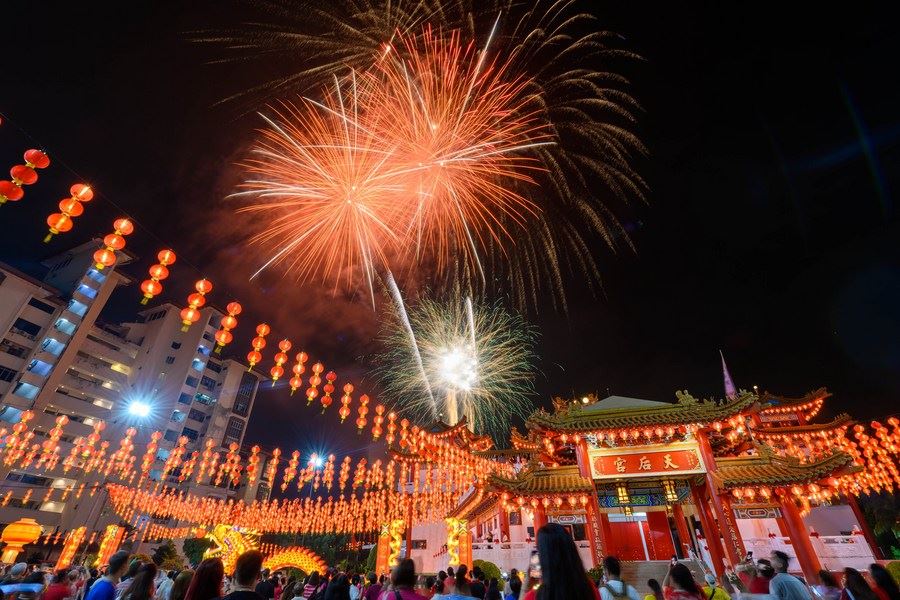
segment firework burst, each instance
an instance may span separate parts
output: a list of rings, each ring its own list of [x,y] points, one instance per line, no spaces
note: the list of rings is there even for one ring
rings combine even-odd
[[[534,205],[544,218],[527,219],[527,232],[518,234],[515,247],[491,233],[520,224],[514,216],[521,213],[491,215],[492,225],[480,241],[483,245],[476,268],[470,260],[457,261],[448,269],[434,269],[435,276],[451,282],[498,284],[510,290],[518,306],[537,305],[540,292],[550,287],[554,301],[565,307],[564,273],[579,272],[590,287],[601,279],[595,240],[599,236],[611,250],[633,247],[620,217],[634,199],[643,200],[646,186],[633,165],[645,152],[634,131],[638,107],[621,72],[638,58],[623,48],[622,37],[602,29],[580,0],[413,0],[407,1],[335,0],[324,5],[299,5],[289,0],[252,2],[256,12],[267,15],[227,32],[199,32],[197,40],[216,45],[219,60],[285,65],[288,71],[234,96],[246,99],[311,88],[326,74],[344,74],[348,66],[360,72],[370,70],[372,62],[389,58],[409,64],[409,45],[400,42],[431,24],[447,34],[455,30],[482,48],[479,56],[495,56],[507,72],[526,78],[515,108],[535,121],[555,143],[531,147],[525,154],[539,161],[542,169],[527,173],[538,185],[513,186],[514,191]],[[432,230],[439,243],[449,238]],[[483,272],[488,271],[493,275],[482,282]],[[452,203],[440,209],[449,212]]]
[[[536,332],[522,317],[503,308],[499,303],[481,304],[457,293],[444,302],[423,296],[407,311],[398,290],[393,287],[394,311],[386,321],[382,334],[384,352],[376,357],[376,373],[387,397],[395,401],[402,411],[414,416],[420,422],[439,419],[452,423],[463,414],[478,433],[505,435],[513,417],[526,417],[533,411],[535,346]]]

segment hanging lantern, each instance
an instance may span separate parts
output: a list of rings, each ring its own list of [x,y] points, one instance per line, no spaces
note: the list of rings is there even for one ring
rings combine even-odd
[[[273,388],[279,378],[284,374],[284,370],[283,366],[288,360],[287,352],[291,349],[292,345],[288,339],[284,339],[279,342],[278,346],[280,351],[274,355],[275,366],[270,369],[270,374],[272,378],[272,384]]]
[[[49,227],[49,232],[44,239],[44,243],[48,243],[54,235],[67,232],[72,229],[73,223],[72,219],[81,215],[84,210],[83,203],[89,202],[93,197],[93,192],[89,185],[78,183],[71,186],[70,191],[70,197],[60,201],[58,206],[61,212],[52,214],[47,219],[47,223]]]
[[[261,350],[266,346],[266,342],[265,338],[271,331],[270,326],[265,323],[260,323],[256,329],[257,337],[253,338],[251,345],[253,349],[247,356],[247,359],[249,363],[249,370],[252,370],[254,366],[260,362],[262,358]]]
[[[385,411],[385,407],[381,404],[377,404],[375,408],[376,415],[373,419],[374,424],[372,430],[373,439],[376,440],[381,436],[382,430],[382,425],[384,421],[383,415]]]
[[[339,414],[342,424],[350,414],[351,411],[349,406],[352,400],[351,395],[355,387],[350,383],[348,383],[343,386],[343,394],[341,398],[341,407],[339,410]]]
[[[220,355],[222,348],[233,340],[233,335],[230,331],[237,326],[238,322],[236,315],[240,314],[242,310],[242,306],[235,301],[230,303],[226,307],[227,315],[223,317],[220,323],[220,329],[216,332],[215,337],[217,344],[214,352]]]
[[[206,302],[205,295],[213,289],[213,284],[206,279],[200,279],[195,284],[195,288],[196,292],[188,295],[188,306],[183,309],[180,314],[182,321],[182,331],[186,332],[192,324],[198,321],[200,317],[200,313],[199,308],[205,305]]]
[[[321,379],[320,375],[324,370],[324,366],[319,361],[312,366],[313,375],[309,379],[309,387],[306,392],[309,406],[318,395],[318,391],[317,387],[321,384]]]
[[[329,407],[332,402],[331,394],[335,391],[334,381],[338,378],[334,371],[330,371],[325,375],[326,383],[323,387],[324,394],[320,400],[323,414],[328,407]]]
[[[172,264],[176,261],[176,255],[172,250],[164,249],[159,252],[157,256],[159,262],[150,267],[149,271],[150,279],[143,281],[141,287],[144,296],[140,303],[145,306],[152,298],[161,293],[163,288],[160,282],[169,276],[168,266]]]
[[[295,358],[296,362],[292,367],[292,371],[293,375],[289,381],[289,384],[291,388],[291,395],[293,395],[298,388],[302,385],[302,376],[305,371],[305,364],[308,359],[307,353],[300,351]]]
[[[124,236],[129,235],[133,232],[134,227],[131,221],[126,218],[121,218],[114,221],[114,232],[104,237],[103,241],[104,247],[96,251],[93,256],[95,263],[95,269],[100,270],[115,265],[117,258],[115,252],[121,250],[125,247],[125,241]]]
[[[34,184],[38,179],[37,169],[42,169],[48,167],[50,163],[49,157],[44,152],[34,149],[29,149],[24,154],[25,165],[14,165],[10,170],[11,180],[0,180],[0,205],[10,201],[19,201],[24,195],[23,186]]]
[[[358,430],[360,434],[365,427],[367,423],[366,415],[368,414],[368,408],[369,398],[366,394],[362,394],[359,399],[360,405],[358,409],[358,416],[356,423]]]

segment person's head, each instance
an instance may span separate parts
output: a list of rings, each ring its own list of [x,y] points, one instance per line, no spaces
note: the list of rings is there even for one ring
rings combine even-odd
[[[711,587],[715,587],[717,584],[716,576],[710,573],[707,573],[704,578],[706,583]]]
[[[537,548],[541,569],[541,578],[542,584],[538,591],[538,600],[560,600],[565,599],[576,600],[583,599],[588,600],[594,598],[593,584],[589,580],[572,537],[564,527],[556,523],[549,523],[539,528],[537,536]]]
[[[154,562],[146,563],[140,565],[134,577],[129,585],[123,595],[123,599],[132,600],[149,600],[152,596],[155,589],[155,584],[154,580],[157,574],[158,570]]]
[[[650,578],[647,582],[647,585],[656,598],[663,598],[663,591],[659,582],[655,579]]]
[[[184,600],[209,600],[222,596],[222,585],[224,573],[224,565],[220,558],[207,558],[200,563],[190,580],[184,596]]]
[[[787,571],[790,559],[788,555],[784,552],[779,550],[772,550],[770,557],[770,563],[776,573],[786,573]]]
[[[317,586],[320,584],[321,578],[319,571],[313,571],[310,575],[309,579],[307,583],[308,585]]]
[[[855,569],[849,567],[844,569],[844,586],[852,595],[855,600],[871,600],[877,597],[861,573]]]
[[[433,587],[436,581],[436,577],[434,576],[427,576],[425,580],[425,587],[429,589]]]
[[[367,576],[368,584],[371,585],[375,584],[377,581],[377,577],[376,573],[372,572],[369,572]]]
[[[261,575],[262,575],[262,579],[267,579],[270,577],[270,573],[269,569],[263,569]]]
[[[378,582],[383,585],[386,581],[387,579],[385,575],[383,574],[379,576]]]
[[[250,550],[237,557],[235,564],[234,576],[236,584],[245,587],[250,586],[256,583],[259,577],[263,561],[262,554],[256,550]]]
[[[13,565],[10,569],[9,573],[10,577],[17,578],[25,577],[24,576],[28,567],[28,565],[24,562],[20,562]]]
[[[468,573],[468,567],[464,564],[462,564],[457,567],[453,576],[454,585],[457,594],[464,595],[469,595],[470,591],[469,581],[466,576]],[[448,570],[448,577],[449,575],[449,568]]]
[[[520,594],[522,585],[521,581],[518,577],[510,579],[509,584],[511,590],[514,598],[518,598]]]
[[[142,564],[141,560],[134,558],[130,563],[126,572],[125,577],[129,579],[135,577]]]
[[[448,574],[443,570],[440,570],[437,575],[437,579],[441,581],[442,581],[447,578]]]
[[[109,558],[107,573],[110,577],[121,578],[129,567],[128,559],[130,554],[126,551],[117,551]]]
[[[434,591],[436,595],[438,594],[442,594],[445,592],[447,579],[446,577],[443,579],[437,579],[433,586]]]
[[[825,569],[819,571],[818,576],[820,581],[823,586],[834,588],[837,588],[838,586],[837,580],[831,572]]]
[[[447,570],[447,576],[451,578],[453,578],[455,577],[454,570],[452,566],[449,566]]]
[[[161,556],[155,554],[151,559],[154,564],[157,568],[158,570],[161,565],[163,560]]]
[[[361,576],[358,574],[354,574],[351,580],[351,584],[355,586],[360,584],[361,580]]]
[[[494,577],[492,577],[489,582],[488,587],[488,589],[492,591],[497,589],[498,591],[499,587],[498,579]]]
[[[91,578],[97,578],[98,576],[98,570],[95,568],[91,568],[89,572]]]
[[[879,563],[874,563],[870,565],[870,572],[872,579],[877,587],[885,591],[892,600],[900,597],[900,588],[887,569]]]
[[[81,576],[81,572],[78,568],[70,570],[67,574],[67,579],[69,583],[73,583],[77,581]]]
[[[392,571],[391,576],[391,583],[394,588],[411,588],[415,586],[416,579],[415,564],[412,559],[407,558],[400,561]]]
[[[771,579],[775,576],[775,571],[771,563],[768,559],[761,559],[757,561],[757,568],[760,576],[766,579]]]
[[[483,580],[483,574],[481,569],[477,566],[475,566],[472,571],[472,577],[477,580]]]
[[[675,587],[686,592],[702,594],[693,577],[688,567],[681,563],[675,563],[670,569],[670,579]]]
[[[192,581],[194,575],[194,571],[190,569],[186,569],[177,574],[174,579],[171,590],[169,600],[184,600],[186,596],[186,593]],[[163,600],[167,599],[159,599]]]
[[[619,560],[616,556],[608,555],[603,558],[603,574],[607,580],[618,580],[621,575],[621,565]]]
[[[66,569],[56,570],[52,579],[52,583],[63,583],[67,581],[69,573]]]

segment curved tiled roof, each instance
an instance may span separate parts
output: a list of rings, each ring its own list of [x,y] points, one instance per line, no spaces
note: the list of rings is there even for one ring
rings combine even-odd
[[[837,416],[831,421],[824,423],[788,426],[754,429],[754,435],[765,437],[770,436],[790,435],[808,433],[814,434],[823,431],[829,431],[843,427],[847,427],[854,424],[855,421],[846,413],[842,413]]]
[[[762,414],[783,412],[795,410],[807,413],[814,409],[814,412],[817,413],[825,399],[831,396],[826,388],[822,387],[814,391],[809,392],[800,398],[791,398],[775,395],[768,392],[764,392],[761,398],[762,402],[770,404],[760,411]]]
[[[527,426],[534,429],[572,433],[584,433],[593,431],[631,427],[647,427],[709,423],[725,419],[753,407],[758,403],[758,397],[751,392],[741,391],[736,398],[719,403],[708,400],[699,401],[685,392],[676,392],[677,403],[644,404],[597,410],[592,410],[592,405],[583,406],[577,403],[569,403],[563,408],[552,414],[542,410],[535,413],[528,419]]]
[[[853,459],[849,454],[838,451],[816,462],[802,463],[797,458],[774,455],[769,448],[760,455],[716,459],[717,470],[712,472],[712,476],[721,487],[730,488],[757,485],[788,485],[814,482],[833,475],[850,473],[857,469],[853,464]]]
[[[489,475],[486,485],[486,489],[496,492],[506,492],[519,496],[591,492],[595,489],[592,479],[581,476],[577,465],[560,467],[550,468],[528,468],[522,471],[514,478],[508,478],[496,475]]]

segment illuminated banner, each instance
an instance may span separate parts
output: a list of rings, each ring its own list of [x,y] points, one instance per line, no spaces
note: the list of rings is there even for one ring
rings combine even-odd
[[[592,477],[596,479],[613,479],[641,477],[663,477],[671,475],[686,475],[706,472],[697,445],[692,443],[681,443],[679,444],[638,446],[633,447],[590,449],[589,455]]]

